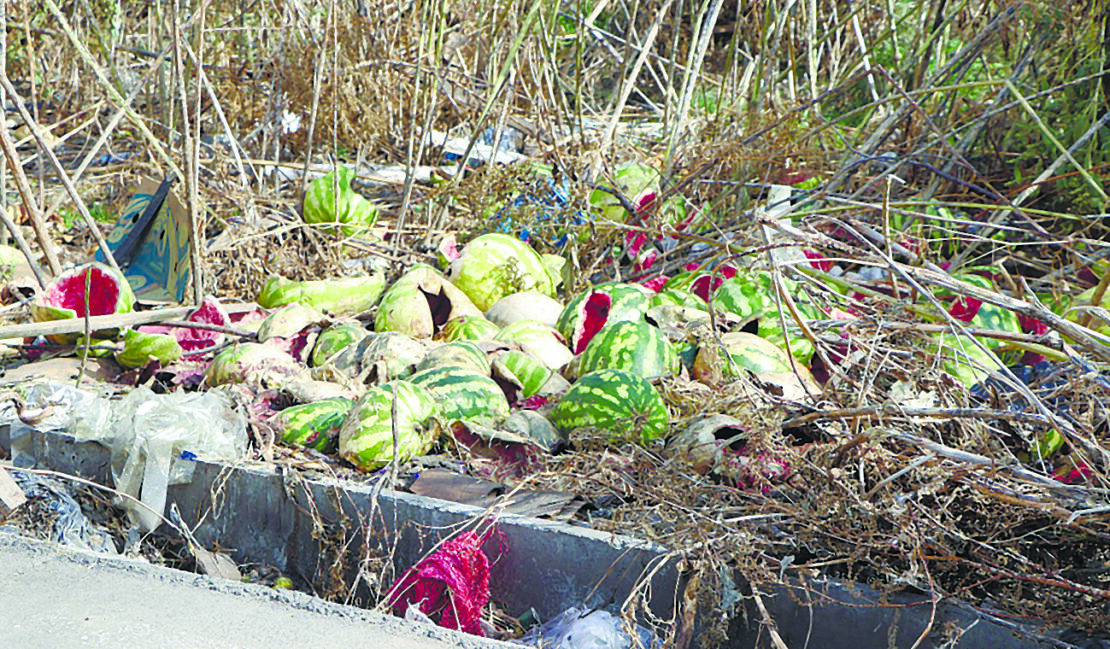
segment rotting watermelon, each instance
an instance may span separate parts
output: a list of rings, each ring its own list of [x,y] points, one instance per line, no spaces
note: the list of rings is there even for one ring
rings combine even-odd
[[[136,368],[146,366],[150,361],[155,360],[164,365],[174,362],[183,355],[183,350],[177,339],[171,335],[155,333],[146,333],[131,329],[124,331],[123,342],[123,347],[115,356],[118,363],[124,368]]]
[[[676,375],[680,369],[679,359],[672,345],[658,328],[643,321],[619,321],[605,326],[592,339],[582,353],[577,371],[584,374],[601,369],[620,369],[648,379]]]
[[[184,352],[193,352],[215,347],[223,342],[225,337],[223,333],[204,329],[180,327],[173,327],[161,325],[145,325],[137,328],[140,332],[150,334],[168,334],[175,338]],[[231,323],[230,317],[216,298],[212,296],[206,296],[199,307],[189,314],[186,319],[189,322],[208,324],[225,327],[230,327]]]
[[[308,372],[287,353],[275,347],[258,343],[240,343],[217,354],[205,371],[206,384],[211,387],[229,383],[240,383],[247,382],[265,385],[280,385],[290,381],[307,379]]]
[[[668,413],[663,400],[655,389],[646,379],[622,370],[604,369],[588,373],[578,379],[564,395],[551,413],[551,421],[561,430],[570,435],[577,429],[590,428],[608,431],[614,441],[637,441],[645,443],[665,436],[668,426]]]
[[[383,274],[375,273],[367,276],[336,279],[301,281],[294,281],[275,275],[269,278],[258,295],[257,302],[260,306],[269,309],[297,303],[316,308],[337,316],[353,315],[369,310],[377,301],[385,289],[385,278]]]
[[[394,432],[396,432],[397,461],[405,461],[428,452],[434,444],[437,432],[435,420],[439,411],[435,398],[427,389],[403,380],[395,380],[369,390],[358,399],[341,427],[339,435],[339,450],[342,457],[363,470],[374,471],[394,459]]]
[[[396,331],[414,338],[431,338],[447,321],[464,315],[481,317],[482,313],[467,296],[435,269],[425,264],[416,264],[383,293],[375,319],[375,330],[379,332]]]
[[[590,340],[606,323],[627,320],[641,320],[649,307],[654,293],[639,284],[619,283],[601,284],[591,290],[580,293],[568,302],[557,320],[556,329],[563,336],[572,352],[576,354],[582,352]]]
[[[369,332],[360,324],[356,322],[342,322],[333,325],[324,330],[317,338],[311,354],[311,363],[313,367],[319,367],[323,365],[331,358],[347,347],[358,342],[367,336]]]
[[[510,400],[514,402],[531,397],[539,393],[554,375],[551,369],[547,368],[540,362],[524,352],[508,350],[497,353],[492,362],[492,367],[495,379],[509,382],[517,393]],[[506,391],[503,384],[501,390]]]
[[[421,371],[411,376],[409,380],[415,385],[421,386],[428,390],[439,404],[442,416],[448,422],[459,420],[476,422],[487,425],[494,425],[509,415],[509,405],[504,393],[494,380],[488,376],[466,369],[448,366],[433,368]]]
[[[564,306],[552,298],[536,291],[525,291],[512,294],[501,299],[486,310],[485,316],[492,322],[502,328],[523,320],[537,320],[550,326],[554,327]]]
[[[448,274],[449,279],[472,300],[479,309],[485,311],[502,298],[523,291],[534,290],[546,296],[554,295],[557,282],[551,271],[539,254],[526,243],[515,237],[500,233],[490,233],[479,236],[463,247],[460,257],[451,262]]]
[[[498,341],[516,343],[527,353],[550,369],[557,370],[565,365],[574,357],[554,328],[535,320],[521,320],[500,330],[494,340]]]
[[[438,367],[455,367],[473,371],[482,374],[490,374],[490,361],[485,351],[475,341],[461,340],[440,345],[430,350],[416,367],[417,372]]]
[[[271,421],[281,435],[281,439],[284,444],[305,446],[326,453],[333,453],[338,446],[338,434],[354,404],[352,400],[341,397],[334,397],[306,404],[296,405],[285,409],[276,414]]]
[[[353,190],[351,182],[358,176],[353,169],[341,166],[311,183],[304,198],[303,217],[307,224],[333,224],[325,230],[334,231],[336,225],[340,226],[344,236],[366,236],[376,221],[380,210],[377,205]]]
[[[743,332],[732,332],[720,336],[721,346],[715,341],[708,342],[700,347],[693,369],[694,378],[711,386],[718,385],[727,379],[736,377],[741,370],[752,371],[761,381],[780,387],[785,398],[798,400],[821,394],[821,389],[807,368],[773,343],[754,334]]]
[[[126,279],[109,266],[98,263],[90,263],[65,272],[53,280],[45,289],[41,295],[30,304],[31,316],[36,323],[75,318],[83,318],[86,314],[86,281],[89,286],[87,306],[89,316],[120,314],[131,312],[134,306],[134,295]],[[72,343],[76,338],[76,334],[49,336],[50,341],[62,344]]]

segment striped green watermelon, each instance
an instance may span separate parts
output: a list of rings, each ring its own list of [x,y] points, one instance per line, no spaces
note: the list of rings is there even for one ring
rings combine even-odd
[[[460,257],[451,263],[448,273],[449,279],[472,300],[479,309],[485,311],[502,298],[522,291],[535,290],[544,295],[553,296],[556,288],[556,279],[539,254],[527,243],[507,234],[489,233],[480,236],[469,242],[461,251]]]
[[[576,354],[583,351],[590,340],[606,323],[627,320],[641,320],[651,304],[651,299],[655,294],[649,289],[637,284],[623,283],[610,283],[600,285],[591,290],[582,292],[570,300],[560,315],[556,323],[556,328],[566,341],[572,352]]]
[[[338,445],[338,434],[354,403],[350,399],[336,397],[294,406],[277,413],[271,421],[282,436],[281,440],[286,444],[310,447],[325,453],[334,452]]]
[[[334,231],[334,225],[341,225],[343,236],[366,236],[376,221],[379,213],[379,207],[355,191],[351,185],[357,174],[352,168],[338,166],[335,170],[312,182],[309,186],[304,199],[303,218],[307,224],[334,224],[327,231]]]
[[[503,392],[496,382],[488,376],[469,370],[457,367],[438,367],[417,372],[408,379],[414,384],[426,388],[439,405],[442,416],[448,422],[457,420],[472,421],[483,424],[494,425],[509,415],[509,404]]]
[[[584,374],[601,369],[620,369],[648,379],[678,374],[680,367],[679,360],[674,348],[659,329],[643,321],[620,321],[605,325],[591,340],[581,355],[578,372]]]
[[[459,340],[479,341],[484,340],[493,340],[499,330],[499,326],[482,316],[462,315],[447,322],[435,337],[448,342]]]
[[[646,379],[622,370],[605,369],[587,373],[575,382],[562,398],[551,413],[551,422],[568,435],[577,429],[592,428],[609,431],[613,440],[627,440],[636,439],[644,443],[660,438],[667,432],[668,416],[666,406],[656,390]]]
[[[317,339],[310,358],[312,367],[322,366],[327,360],[347,347],[358,342],[367,336],[369,332],[362,326],[355,322],[343,322],[335,324],[321,332]]]
[[[394,430],[393,409],[396,402],[396,426],[398,461],[405,461],[428,452],[434,443],[436,434],[435,419],[439,411],[435,398],[424,388],[403,380],[396,380],[371,389],[362,395],[352,408],[339,433],[339,450],[341,456],[362,469],[372,471],[391,461],[394,456]]]
[[[493,361],[493,368],[496,374],[519,385],[521,389],[521,398],[527,398],[539,393],[554,373],[533,357],[523,352],[512,350],[497,353]]]
[[[489,375],[490,362],[486,353],[479,345],[472,341],[461,340],[450,343],[443,344],[430,350],[415,369],[419,371],[441,367],[455,367]]]

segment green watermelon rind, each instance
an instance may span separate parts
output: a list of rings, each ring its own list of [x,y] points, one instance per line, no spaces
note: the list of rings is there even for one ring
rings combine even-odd
[[[596,291],[609,295],[612,301],[606,323],[627,320],[641,320],[652,304],[651,300],[654,295],[649,289],[637,284],[613,282],[599,285],[591,289],[579,293],[567,303],[556,322],[556,330],[571,344],[578,324],[582,316],[582,310],[588,297]]]
[[[579,429],[590,428],[609,431],[614,441],[628,441],[630,432],[639,431],[638,441],[646,443],[664,436],[668,428],[668,414],[664,402],[653,386],[644,378],[621,370],[603,369],[588,373],[578,379],[565,394],[553,410],[550,418],[553,424],[568,435]]]
[[[579,362],[578,371],[583,374],[602,369],[619,369],[650,379],[678,374],[680,367],[679,358],[672,344],[659,329],[643,321],[619,321],[606,325],[596,334],[583,351]]]
[[[364,327],[355,323],[343,322],[331,326],[320,333],[313,348],[310,361],[313,367],[319,367],[323,365],[331,358],[349,346],[358,342],[367,336],[369,332]]]
[[[428,390],[439,404],[441,414],[446,421],[469,421],[491,425],[498,423],[509,415],[509,404],[502,390],[492,378],[473,371],[455,367],[439,367],[421,371],[409,377],[409,381]]]
[[[354,404],[340,431],[339,438],[340,455],[363,470],[373,471],[394,460],[393,405],[396,400],[397,460],[403,462],[428,452],[435,441],[435,428],[432,424],[439,411],[435,398],[424,388],[403,380],[396,380],[370,389]]]
[[[334,452],[338,444],[338,433],[354,405],[352,400],[341,397],[334,397],[306,404],[295,405],[276,414],[272,420],[273,425],[282,433],[281,441],[288,445],[298,445],[308,447],[326,453]]]

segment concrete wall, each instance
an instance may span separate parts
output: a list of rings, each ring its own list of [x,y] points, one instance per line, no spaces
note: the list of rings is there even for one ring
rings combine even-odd
[[[191,483],[171,487],[169,496],[202,543],[228,550],[239,563],[262,562],[275,566],[314,592],[355,592],[354,604],[367,592],[353,585],[362,556],[382,556],[392,548],[398,571],[410,566],[438,542],[488,513],[472,507],[376,488],[374,484],[308,479],[275,466],[233,466],[197,461]],[[491,578],[492,596],[512,616],[532,608],[545,620],[571,606],[612,607],[625,599],[649,567],[658,568],[650,582],[652,613],[666,620],[671,617],[680,579],[674,559],[659,545],[575,526],[513,516],[499,517],[499,532],[484,547],[494,561]],[[763,597],[783,639],[792,647],[863,649],[912,646],[929,624],[933,606],[925,596],[883,596],[869,588],[829,580],[780,589]],[[986,617],[957,602],[941,602],[930,634],[919,646],[923,648],[946,646],[981,648],[1065,647],[1069,644],[1034,638],[1012,623]],[[18,460],[110,484],[108,451],[95,443],[78,443],[65,434],[21,430]],[[745,600],[744,613],[729,620],[728,647],[771,646],[753,601]],[[11,432],[0,426],[0,446],[11,448]],[[343,559],[337,570],[332,566],[336,555]],[[955,645],[949,644],[954,632],[960,637]]]

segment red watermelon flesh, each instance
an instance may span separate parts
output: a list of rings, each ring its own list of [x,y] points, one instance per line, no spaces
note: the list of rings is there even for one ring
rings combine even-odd
[[[115,314],[120,295],[120,286],[118,278],[95,266],[90,266],[82,272],[65,276],[49,287],[42,300],[46,305],[75,311],[78,318],[82,318],[86,315],[85,308],[85,295],[86,273],[90,274],[89,281],[90,292],[88,303],[91,316]]]
[[[583,316],[576,328],[572,351],[577,354],[583,351],[588,343],[606,323],[612,304],[612,296],[602,292],[593,292],[587,299],[583,307]]]

